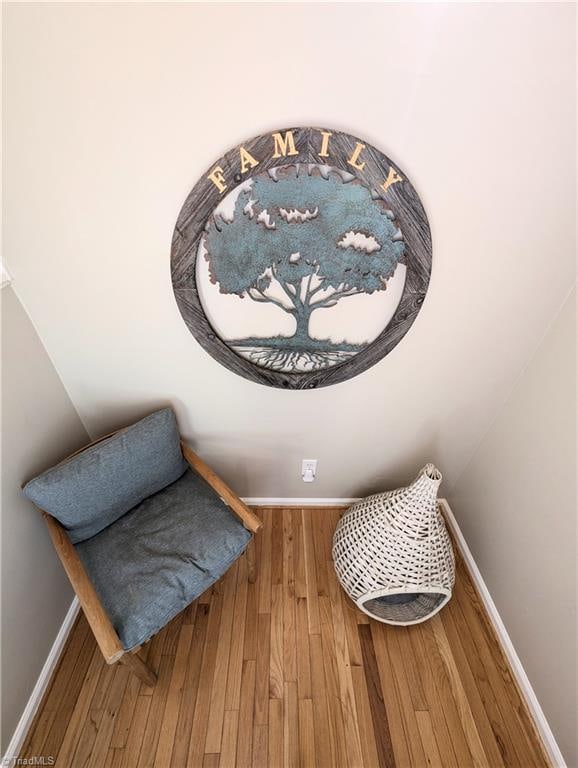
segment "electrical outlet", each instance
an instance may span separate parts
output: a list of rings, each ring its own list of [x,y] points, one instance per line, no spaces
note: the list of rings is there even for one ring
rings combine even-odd
[[[315,479],[317,468],[317,459],[309,459],[307,460],[302,460],[302,480],[305,482],[313,482]]]

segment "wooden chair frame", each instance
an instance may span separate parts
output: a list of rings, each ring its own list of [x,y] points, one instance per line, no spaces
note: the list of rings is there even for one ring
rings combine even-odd
[[[138,654],[140,646],[128,652],[124,649],[117,634],[83,565],[81,560],[64,527],[54,518],[46,512],[41,510],[55,548],[78,599],[107,665],[119,662],[124,664],[144,683],[149,686],[154,686],[156,682],[156,674],[146,664]],[[262,522],[228,486],[185,442],[181,441],[183,455],[189,466],[205,479],[243,524],[253,535],[260,529]],[[249,542],[245,552],[247,560],[249,581],[254,582],[256,577],[254,553],[254,539]],[[110,436],[106,435],[71,455],[74,456]]]

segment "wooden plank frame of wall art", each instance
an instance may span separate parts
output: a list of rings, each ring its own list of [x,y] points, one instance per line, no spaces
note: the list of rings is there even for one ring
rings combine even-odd
[[[174,292],[179,309],[190,331],[209,354],[230,370],[254,382],[287,389],[310,389],[342,382],[364,371],[379,361],[395,347],[411,327],[423,303],[430,279],[432,256],[431,234],[425,210],[414,188],[403,172],[384,154],[366,142],[349,134],[325,128],[294,127],[269,132],[251,139],[233,148],[211,166],[190,192],[180,212],[174,231],[171,252],[171,270]],[[356,355],[340,364],[309,372],[279,372],[259,366],[240,356],[217,335],[207,319],[199,297],[196,278],[196,262],[200,241],[210,216],[222,198],[225,184],[227,192],[252,175],[250,171],[242,173],[242,148],[258,161],[255,173],[291,163],[327,164],[352,173],[384,200],[393,212],[402,232],[406,246],[404,257],[407,271],[402,297],[390,322],[377,338]],[[288,139],[289,131],[294,141],[295,155]]]

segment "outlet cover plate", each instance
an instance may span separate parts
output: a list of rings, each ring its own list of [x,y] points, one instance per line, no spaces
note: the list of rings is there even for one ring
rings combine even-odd
[[[303,459],[302,462],[302,478],[304,482],[313,482],[315,479],[317,468],[317,459]]]

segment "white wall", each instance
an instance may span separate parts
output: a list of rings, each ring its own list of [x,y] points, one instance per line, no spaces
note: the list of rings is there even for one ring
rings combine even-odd
[[[574,290],[566,303],[455,487],[451,501],[461,527],[569,766],[578,766],[576,706],[576,398],[576,295]]]
[[[88,437],[29,319],[11,288],[2,289],[2,531],[1,560],[1,614],[2,636],[1,659],[1,713],[0,756],[4,754],[71,602],[73,593],[53,548],[40,514],[20,492],[21,484],[87,442]]]
[[[574,7],[554,4],[351,4],[271,5],[131,4],[15,4],[6,6],[6,251],[20,294],[90,435],[105,431],[167,400],[174,402],[185,433],[241,494],[252,496],[350,496],[407,480],[426,459],[437,461],[451,487],[573,281],[574,161]],[[377,366],[347,383],[316,391],[290,392],[261,387],[235,376],[206,355],[185,327],[173,298],[169,269],[170,238],[181,204],[198,177],[226,150],[251,135],[293,124],[334,126],[366,138],[399,162],[422,197],[432,226],[435,259],[429,293],[420,316],[402,343]],[[317,484],[303,486],[298,464],[303,456],[320,460]]]

